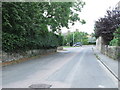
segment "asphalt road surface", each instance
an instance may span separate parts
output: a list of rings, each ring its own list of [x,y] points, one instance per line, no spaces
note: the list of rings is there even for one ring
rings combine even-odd
[[[82,47],[78,47],[68,48],[64,48],[67,49],[63,51],[59,51],[56,53],[45,56],[40,56],[42,57],[32,60],[26,61],[21,63],[8,66],[2,68],[2,87],[5,88],[28,88],[30,85],[35,84],[47,84],[52,85],[52,88],[118,88],[118,82],[110,72],[99,62],[93,52],[92,47],[94,46],[84,46]]]

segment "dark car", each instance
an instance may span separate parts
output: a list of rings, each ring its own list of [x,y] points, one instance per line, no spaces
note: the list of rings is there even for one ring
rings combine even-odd
[[[76,46],[82,46],[82,43],[80,42],[75,42],[77,43],[73,44],[74,48]]]

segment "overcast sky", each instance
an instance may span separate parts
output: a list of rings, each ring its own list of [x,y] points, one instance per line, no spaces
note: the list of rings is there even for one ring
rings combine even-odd
[[[73,27],[72,25],[70,31],[72,32],[76,30],[77,29],[79,29],[79,31],[84,31],[90,34],[90,33],[94,32],[93,29],[94,29],[94,25],[95,21],[99,19],[100,17],[104,17],[105,13],[106,15],[106,10],[110,8],[108,7],[114,7],[117,3],[119,1],[120,1],[120,0],[118,0],[82,0],[86,2],[86,4],[82,10],[83,11],[79,13],[81,14],[79,14],[81,19],[84,19],[86,22],[86,24],[82,25],[80,23],[76,23]],[[63,28],[62,31],[64,33],[65,33],[69,30],[64,28]]]

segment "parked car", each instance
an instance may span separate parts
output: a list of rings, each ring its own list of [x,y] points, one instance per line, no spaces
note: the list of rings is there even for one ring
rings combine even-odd
[[[74,48],[76,46],[80,47],[78,46],[82,46],[82,43],[80,42],[75,42],[77,43],[73,44]]]

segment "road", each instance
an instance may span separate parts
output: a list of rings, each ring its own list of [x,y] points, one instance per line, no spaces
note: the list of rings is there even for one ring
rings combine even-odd
[[[52,88],[118,88],[118,82],[112,75],[97,59],[93,52],[92,47],[94,46],[85,46],[81,47],[77,47],[69,48],[64,48],[67,49],[63,51],[59,51],[56,53],[45,56],[42,56],[36,59],[27,61],[21,63],[8,66],[2,68],[3,74],[2,78],[3,82],[2,84],[3,88],[28,88],[30,85],[35,84],[48,84],[52,85]]]

